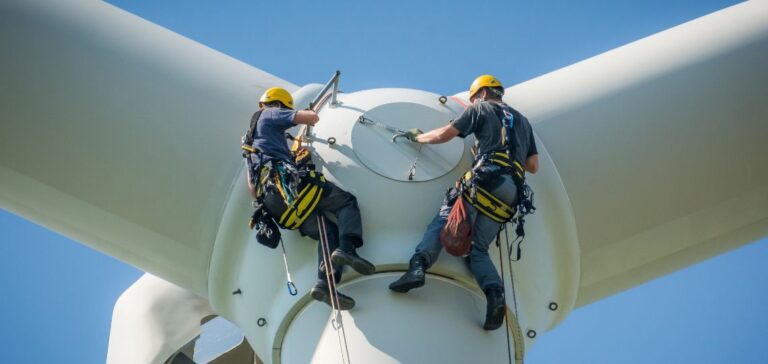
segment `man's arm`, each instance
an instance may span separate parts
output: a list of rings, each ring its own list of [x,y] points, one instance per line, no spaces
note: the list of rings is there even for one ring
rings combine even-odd
[[[300,124],[313,126],[319,121],[319,117],[316,112],[309,110],[301,110],[296,112],[293,122],[296,124]]]
[[[532,174],[534,174],[538,171],[539,163],[538,158],[538,154],[533,154],[526,159],[525,164],[525,170]]]
[[[429,144],[438,144],[448,142],[459,134],[459,130],[455,128],[451,123],[447,125],[416,136],[416,140],[418,143]]]

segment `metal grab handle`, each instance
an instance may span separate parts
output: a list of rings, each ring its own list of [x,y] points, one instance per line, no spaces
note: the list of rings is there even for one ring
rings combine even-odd
[[[331,105],[337,105],[336,96],[338,90],[338,86],[340,74],[340,70],[336,70],[334,74],[331,78],[325,85],[323,88],[310,103],[309,109],[315,111],[315,107],[319,105],[320,102],[331,87],[333,87],[331,99]]]
[[[393,143],[396,143],[397,139],[400,138],[405,138],[407,139],[406,133],[398,133],[393,135],[392,140]]]

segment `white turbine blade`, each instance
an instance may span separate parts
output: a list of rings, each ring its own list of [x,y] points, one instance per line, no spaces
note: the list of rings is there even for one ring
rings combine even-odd
[[[145,274],[123,293],[117,301],[113,312],[106,363],[111,364],[154,363],[163,363],[181,347],[201,334],[201,322],[215,315],[207,300],[189,291],[174,285],[150,274]]]
[[[240,138],[261,94],[268,86],[282,86],[293,92],[296,86],[238,61],[103,2],[87,1],[40,1],[16,0],[0,2],[0,81],[0,116],[0,206],[194,292],[205,294],[207,267],[224,200],[241,165],[238,155]]]
[[[768,18],[768,1],[749,1],[701,18],[511,88],[507,92],[506,100],[521,109],[535,123],[534,128],[556,165],[571,201],[577,226],[581,255],[581,280],[577,305],[583,305],[768,235]]]

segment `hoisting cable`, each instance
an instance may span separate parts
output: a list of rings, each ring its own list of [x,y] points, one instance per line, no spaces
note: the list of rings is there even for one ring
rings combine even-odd
[[[282,237],[280,239],[280,244],[282,248],[283,257],[285,270],[287,279],[287,286],[289,294],[293,296],[297,296],[298,292],[293,280],[292,279],[287,259],[287,254]]]
[[[332,309],[333,309],[331,323],[337,334],[342,363],[346,363],[351,364],[345,330],[343,325],[341,313],[339,307],[339,301],[338,292],[336,286],[334,271],[331,259],[330,248],[328,243],[326,226],[325,225],[325,219],[322,213],[318,213],[318,225],[321,248],[323,253],[323,263],[325,267],[326,280],[327,280]]]

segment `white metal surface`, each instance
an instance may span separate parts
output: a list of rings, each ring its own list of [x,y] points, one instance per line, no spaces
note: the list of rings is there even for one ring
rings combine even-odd
[[[205,296],[208,264],[225,197],[240,166],[238,142],[262,91],[277,84],[294,91],[295,86],[103,2],[79,0],[63,1],[13,0],[0,2],[0,80],[0,206],[194,292]]]
[[[115,305],[110,332],[110,339],[106,362],[112,364],[162,363],[180,348],[201,333],[201,322],[205,318],[215,314],[206,299],[189,291],[149,274],[145,274],[122,294]]]
[[[401,271],[443,198],[443,193],[470,166],[469,141],[465,141],[462,161],[446,175],[427,181],[413,183],[385,177],[361,165],[352,147],[355,128],[364,127],[356,122],[361,112],[407,102],[440,110],[446,122],[458,115],[459,109],[439,105],[438,95],[422,91],[397,89],[379,89],[339,95],[339,106],[327,105],[319,111],[321,121],[313,129],[318,165],[328,179],[356,195],[363,215],[365,245],[359,252],[374,262],[381,271]],[[283,231],[292,275],[300,292],[300,299],[287,294],[280,249],[271,251],[258,244],[245,223],[251,209],[244,178],[240,178],[233,188],[216,241],[209,271],[209,296],[212,304],[220,315],[240,325],[258,356],[265,360],[281,360],[281,337],[287,335],[299,341],[318,342],[314,334],[326,324],[315,319],[305,324],[315,328],[296,332],[295,315],[309,303],[308,291],[316,281],[316,246],[314,241],[289,231]],[[527,225],[530,241],[526,243],[526,259],[513,265],[521,330],[545,331],[564,318],[575,302],[578,282],[578,247],[568,199],[544,147],[541,147],[541,172],[530,181],[539,194],[538,203],[544,213],[531,216]],[[430,316],[401,313],[413,319],[412,336],[427,336],[434,332],[430,322],[443,321],[447,325],[460,325],[474,333],[484,314],[468,312],[467,317],[436,312]],[[461,259],[445,253],[430,271],[454,280],[467,287],[477,287]],[[359,309],[374,311],[393,305],[389,300],[369,300],[373,286],[357,284],[359,276],[349,271],[345,276],[351,287],[360,287]],[[285,363],[303,363],[301,355],[283,358]],[[510,293],[509,265],[504,263],[507,287]],[[548,303],[555,301],[561,308],[555,312],[548,310]],[[354,349],[374,355],[375,347]],[[491,255],[499,268],[498,251],[494,248]],[[383,326],[389,315],[374,316]],[[337,138],[334,146],[323,142],[330,137]],[[257,318],[265,318],[267,325],[258,327]],[[412,357],[417,354],[401,352],[393,355]],[[401,146],[391,143],[384,146],[395,150]],[[314,360],[330,360],[318,353]],[[440,299],[422,303],[440,305]],[[463,293],[443,292],[444,297]],[[380,280],[376,287],[386,287]],[[232,295],[239,288],[243,294]],[[417,293],[415,297],[431,298]],[[526,338],[527,346],[533,341]]]
[[[768,1],[747,1],[508,89],[506,99],[521,109],[534,124],[534,129],[550,153],[572,202],[580,242],[582,271],[578,305],[585,304],[761,238],[768,235],[768,105]]]
[[[301,294],[298,299],[287,294],[280,254],[257,245],[245,225],[250,211],[237,144],[264,88],[279,84],[295,92],[297,87],[105,4],[88,2],[7,1],[0,3],[0,76],[10,87],[0,88],[0,206],[165,279],[191,292],[207,296],[216,312],[239,325],[261,359],[302,362],[301,352],[289,358],[281,345],[336,342],[322,333],[327,322],[313,318],[323,309],[305,295],[315,279],[315,247],[312,241],[286,231],[289,262]],[[540,142],[541,171],[529,179],[536,192],[539,211],[529,219],[523,260],[513,265],[521,330],[543,332],[557,324],[573,308],[721,252],[768,235],[768,173],[764,168],[768,151],[768,104],[764,103],[768,79],[768,2],[750,1],[508,89],[507,100],[530,118]],[[340,106],[323,108],[315,131],[318,162],[329,179],[357,195],[363,212],[366,246],[360,251],[383,271],[401,270],[447,188],[470,165],[466,147],[456,167],[416,184],[382,176],[395,172],[373,171],[361,163],[355,138],[356,120],[360,112],[399,103],[413,103],[436,110],[448,120],[462,110],[453,99],[443,106],[435,105],[438,95],[416,90],[382,89],[339,95]],[[382,289],[388,276],[374,276],[375,285],[348,273],[348,293],[356,292],[361,320],[355,335],[378,337],[377,327],[386,327],[391,315],[368,315],[415,299],[413,310],[431,303],[418,291],[399,298]],[[435,283],[426,288],[441,297],[463,296],[474,283],[460,259],[445,255],[431,271],[456,281],[458,285]],[[461,304],[448,314],[422,312],[412,335],[435,335],[428,323],[441,319],[446,326],[476,332],[482,309],[465,310]],[[163,318],[147,313],[145,325],[160,325],[172,335],[188,332]],[[381,347],[400,350],[398,345],[370,343],[361,349],[386,362]],[[167,349],[147,346],[143,355],[159,363]],[[324,344],[311,354],[317,362],[333,354]],[[308,99],[318,84],[296,91],[297,98]],[[417,353],[385,352],[387,358],[412,357]],[[333,146],[320,142],[333,135],[338,141]],[[556,301],[560,308],[552,313],[547,306]]]
[[[403,137],[393,140],[393,132],[377,125],[366,125],[357,123],[352,126],[351,147],[362,165],[387,178],[402,181],[428,181],[442,176],[454,169],[460,161],[464,153],[464,144],[459,138],[443,144],[424,145],[411,142]],[[366,97],[365,93],[356,94],[355,99],[347,98],[344,107],[365,110],[361,115],[374,121],[402,130],[417,128],[426,131],[443,126],[453,114],[450,109],[444,106],[434,97],[422,93],[403,90],[392,91],[408,102],[393,102],[370,108],[371,98]]]
[[[339,346],[338,335],[345,339],[350,362],[363,362],[372,364],[387,363],[475,363],[480,356],[485,363],[505,363],[509,360],[504,330],[489,332],[480,328],[485,312],[485,299],[481,293],[443,278],[430,277],[424,288],[405,295],[392,292],[387,288],[388,284],[399,277],[399,273],[377,275],[371,278],[364,278],[339,287],[358,299],[359,308],[342,314],[343,331],[334,325],[327,304],[312,302],[294,318],[276,356],[284,363],[342,363],[342,352]]]

